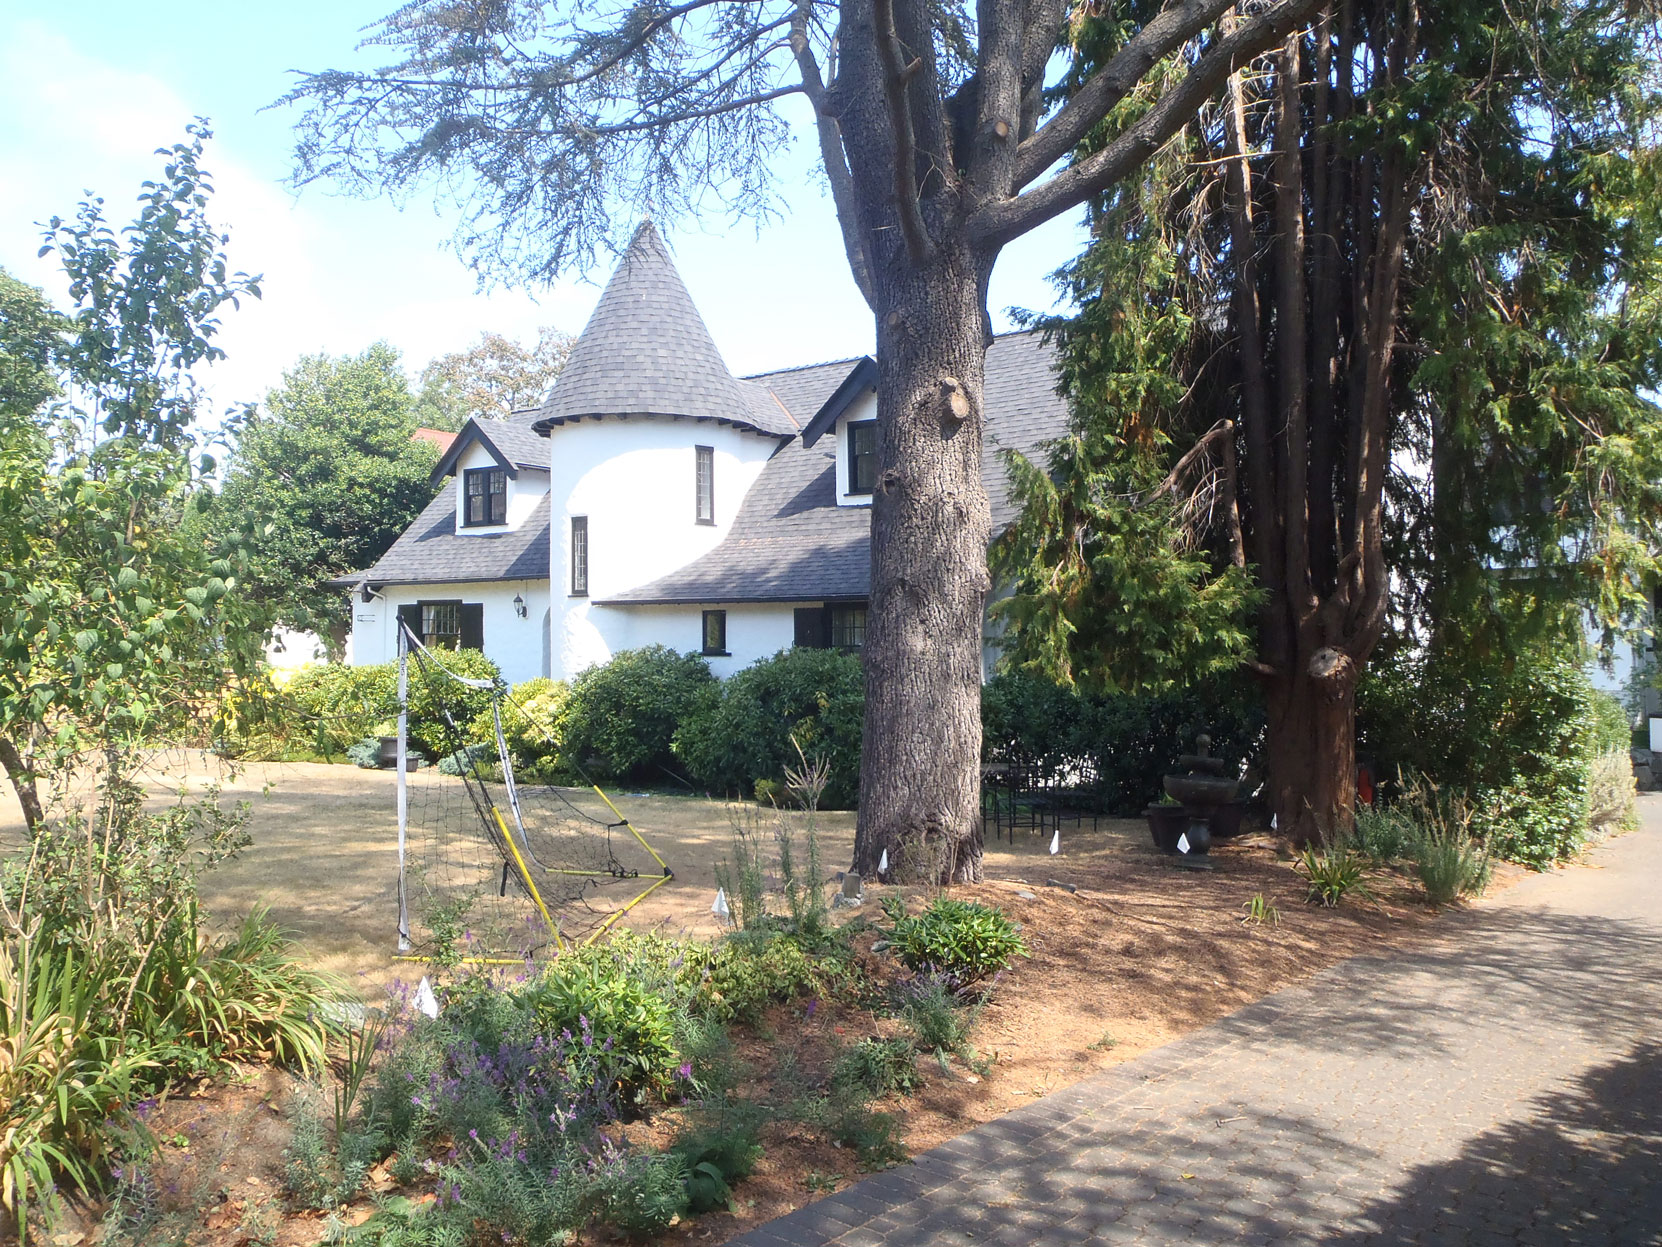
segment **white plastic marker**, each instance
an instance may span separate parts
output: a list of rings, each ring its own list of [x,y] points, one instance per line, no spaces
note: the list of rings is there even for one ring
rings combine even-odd
[[[723,888],[719,888],[711,907],[711,912],[724,922],[730,918],[731,910]]]
[[[1270,828],[1273,831],[1277,829],[1278,823],[1278,819],[1276,815],[1272,814],[1272,818]]]
[[[1059,854],[1061,848],[1059,827],[1055,832],[1049,846],[1049,854],[1054,855]]]
[[[882,852],[878,868],[879,877],[888,872],[889,868],[889,859],[886,848]]]
[[[1180,853],[1187,854],[1191,851],[1190,843],[1185,833],[1180,834],[1177,844],[1177,848]]]
[[[420,981],[415,995],[414,1002],[416,1008],[427,1017],[436,1019],[440,1011],[438,1002],[428,977],[424,976]]]

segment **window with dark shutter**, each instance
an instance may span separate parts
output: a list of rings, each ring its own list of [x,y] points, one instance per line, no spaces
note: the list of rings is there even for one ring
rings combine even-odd
[[[465,603],[458,606],[459,640],[460,648],[484,651],[483,634],[483,603]]]
[[[454,601],[420,603],[421,625],[419,634],[423,644],[430,648],[442,648],[455,649],[461,646],[461,603]]]
[[[714,451],[712,447],[696,446],[695,451],[695,521],[700,524],[715,524],[713,474]]]
[[[827,648],[829,641],[827,623],[827,613],[824,607],[801,607],[794,610],[794,643],[796,647],[813,648]]]
[[[705,655],[718,656],[727,656],[726,621],[726,610],[707,610],[702,612],[702,651]]]
[[[852,422],[847,426],[848,450],[848,494],[872,494],[875,484],[877,456],[876,431],[876,420]]]
[[[589,564],[588,521],[587,516],[573,516],[570,521],[570,593],[574,596],[588,596]]]
[[[503,469],[467,469],[463,474],[464,500],[463,527],[501,525],[506,523],[506,473]]]
[[[866,625],[867,608],[864,604],[829,607],[829,643],[832,648],[848,650],[858,650],[863,648]]]

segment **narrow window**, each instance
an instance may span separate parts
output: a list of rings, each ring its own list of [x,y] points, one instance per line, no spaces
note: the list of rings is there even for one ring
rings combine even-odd
[[[464,527],[499,525],[506,523],[506,472],[501,469],[470,469],[463,472],[465,500],[463,523]]]
[[[589,576],[588,523],[587,516],[575,516],[571,518],[570,543],[571,571],[571,596],[587,596]]]
[[[834,648],[849,650],[863,649],[865,634],[867,609],[863,605],[837,606],[830,608],[830,645]]]
[[[715,524],[714,509],[713,468],[714,452],[713,447],[697,446],[695,450],[695,517],[698,524]]]
[[[876,431],[876,422],[872,420],[850,423],[847,428],[848,444],[848,494],[872,494],[875,485],[877,456]]]
[[[726,610],[707,610],[702,612],[702,628],[703,644],[702,651],[705,655],[720,656],[727,656],[726,631]]]

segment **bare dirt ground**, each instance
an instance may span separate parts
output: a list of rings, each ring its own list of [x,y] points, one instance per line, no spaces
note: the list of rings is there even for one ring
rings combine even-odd
[[[915,1152],[1185,1033],[1348,956],[1411,946],[1437,918],[1404,873],[1375,870],[1368,897],[1325,910],[1305,903],[1305,888],[1281,842],[1253,832],[1216,846],[1211,871],[1186,870],[1154,850],[1141,821],[1062,826],[1062,853],[1050,856],[1047,832],[987,846],[987,882],[953,893],[997,905],[1021,923],[1032,954],[1003,976],[982,1016],[974,1044],[992,1064],[985,1077],[923,1061],[924,1087],[891,1107],[902,1114],[907,1146]],[[393,960],[396,861],[392,774],[338,766],[285,764],[250,768],[225,789],[252,802],[252,849],[202,879],[204,906],[227,924],[258,903],[297,935],[312,961],[343,976],[367,999],[395,978],[414,978],[422,968]],[[217,1210],[188,1241],[201,1243],[312,1242],[322,1228],[316,1218],[283,1216],[274,1197],[281,1169],[278,1120],[289,1112],[295,1088],[272,1074],[252,1073],[179,1095],[163,1108],[166,1136],[185,1138],[172,1181],[180,1197]],[[715,865],[729,852],[733,816],[722,802],[613,793],[613,799],[674,867],[676,878],[627,916],[627,926],[708,938],[720,930],[710,911]],[[767,1153],[757,1173],[739,1189],[738,1212],[706,1216],[675,1232],[676,1241],[711,1244],[837,1188],[856,1176],[852,1157],[785,1117],[769,1126]],[[774,1071],[789,1051],[793,1079],[813,1078],[838,1047],[889,1026],[865,1011],[832,1000],[782,1007],[740,1042],[759,1094],[783,1104],[801,1093],[801,1086],[774,1085]],[[827,867],[835,870],[852,852],[853,815],[821,814],[819,833]],[[15,805],[0,806],[0,851],[14,851],[21,835]],[[1279,914],[1274,923],[1244,923],[1248,904],[1260,894]],[[1506,887],[1521,872],[1502,867],[1490,892]],[[863,913],[874,916],[880,888],[869,887]]]

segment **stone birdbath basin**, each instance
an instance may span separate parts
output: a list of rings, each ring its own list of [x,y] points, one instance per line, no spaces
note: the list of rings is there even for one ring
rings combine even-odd
[[[1212,758],[1209,753],[1212,738],[1203,733],[1196,738],[1197,754],[1179,756],[1180,772],[1163,776],[1163,787],[1168,796],[1181,804],[1188,821],[1187,826],[1179,835],[1173,849],[1180,857],[1197,858],[1208,856],[1212,841],[1212,820],[1219,807],[1232,804],[1236,800],[1239,782],[1227,774],[1229,763],[1224,759]]]

